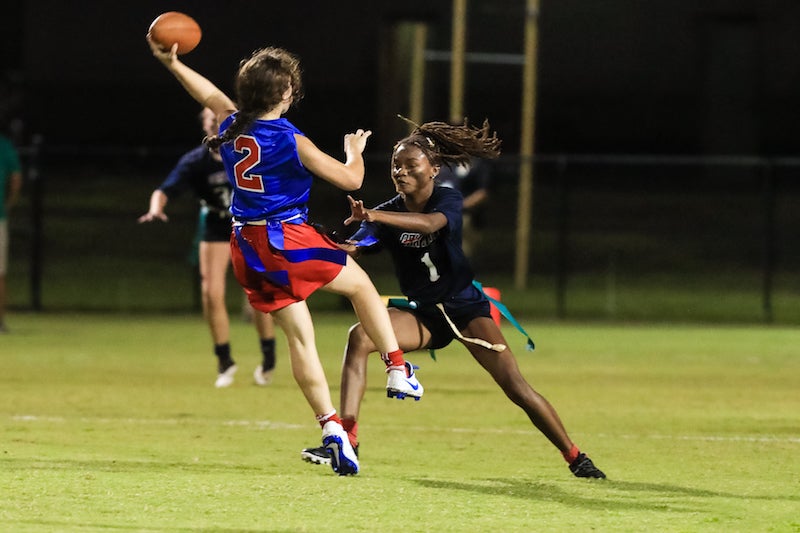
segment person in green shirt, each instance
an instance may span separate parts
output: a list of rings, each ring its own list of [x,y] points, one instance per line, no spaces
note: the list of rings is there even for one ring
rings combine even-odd
[[[5,137],[0,135],[0,333],[8,332],[5,323],[6,297],[6,274],[8,265],[9,245],[8,214],[11,208],[18,200],[22,186],[22,180],[21,167],[18,154],[11,142]]]

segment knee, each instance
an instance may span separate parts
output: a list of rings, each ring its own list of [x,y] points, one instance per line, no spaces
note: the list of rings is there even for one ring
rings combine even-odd
[[[363,327],[360,322],[350,327],[348,334],[348,346],[363,346],[369,339]]]
[[[536,395],[536,393],[528,382],[519,374],[511,373],[496,377],[496,380],[508,398],[515,404],[520,406],[524,405],[529,401],[531,397]]]
[[[351,327],[348,333],[348,338],[346,350],[346,356],[349,357],[354,356],[357,354],[369,354],[373,347],[372,342],[360,322]]]

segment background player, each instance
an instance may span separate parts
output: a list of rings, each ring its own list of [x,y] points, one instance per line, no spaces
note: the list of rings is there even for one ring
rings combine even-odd
[[[201,145],[183,155],[164,181],[151,195],[148,212],[137,219],[140,223],[156,221],[168,222],[168,218],[164,210],[169,200],[173,200],[186,190],[191,189],[200,201],[200,227],[199,260],[202,306],[204,315],[208,323],[218,363],[215,387],[229,387],[233,382],[237,367],[231,354],[230,337],[230,323],[225,297],[228,267],[231,261],[230,244],[232,222],[230,208],[232,186],[228,180],[219,153],[208,149],[206,145]],[[263,362],[255,368],[254,377],[256,384],[264,386],[270,383],[275,364],[275,342],[273,320],[268,313],[255,312],[253,319],[259,338]],[[219,128],[216,117],[210,109],[204,108],[199,115],[206,136],[215,136]]]
[[[466,163],[449,166],[445,165],[441,167],[436,179],[439,185],[456,189],[463,195],[462,226],[462,246],[465,254],[475,267],[475,254],[481,241],[481,231],[486,225],[486,210],[490,193],[489,188],[491,176],[491,171],[489,161],[476,157],[471,157]]]

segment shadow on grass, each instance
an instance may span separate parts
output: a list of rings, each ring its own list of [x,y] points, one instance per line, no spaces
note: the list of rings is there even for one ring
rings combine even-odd
[[[490,478],[485,480],[473,482],[448,481],[429,479],[414,479],[410,480],[426,488],[467,491],[478,494],[505,496],[541,501],[546,501],[589,509],[648,510],[664,510],[690,512],[697,511],[689,507],[691,500],[681,500],[680,498],[700,499],[705,498],[723,498],[747,500],[786,501],[800,501],[800,497],[787,495],[749,495],[721,492],[667,484],[618,481],[610,480],[580,480],[581,483],[588,483],[594,491],[591,496],[581,495],[552,483],[532,482],[514,479]],[[606,496],[599,495],[599,491],[604,491]]]

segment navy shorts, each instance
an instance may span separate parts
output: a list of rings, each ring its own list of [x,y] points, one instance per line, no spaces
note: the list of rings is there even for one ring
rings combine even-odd
[[[471,285],[454,297],[448,299],[442,303],[447,314],[459,331],[465,329],[472,320],[479,317],[486,317],[491,318],[490,303],[481,291]],[[440,310],[433,304],[424,304],[417,302],[417,309],[403,307],[398,309],[412,314],[429,330],[432,336],[428,349],[440,349],[446,347],[456,336]]]
[[[206,242],[230,242],[231,236],[232,219],[229,213],[212,210],[203,210],[201,213],[201,241]]]

